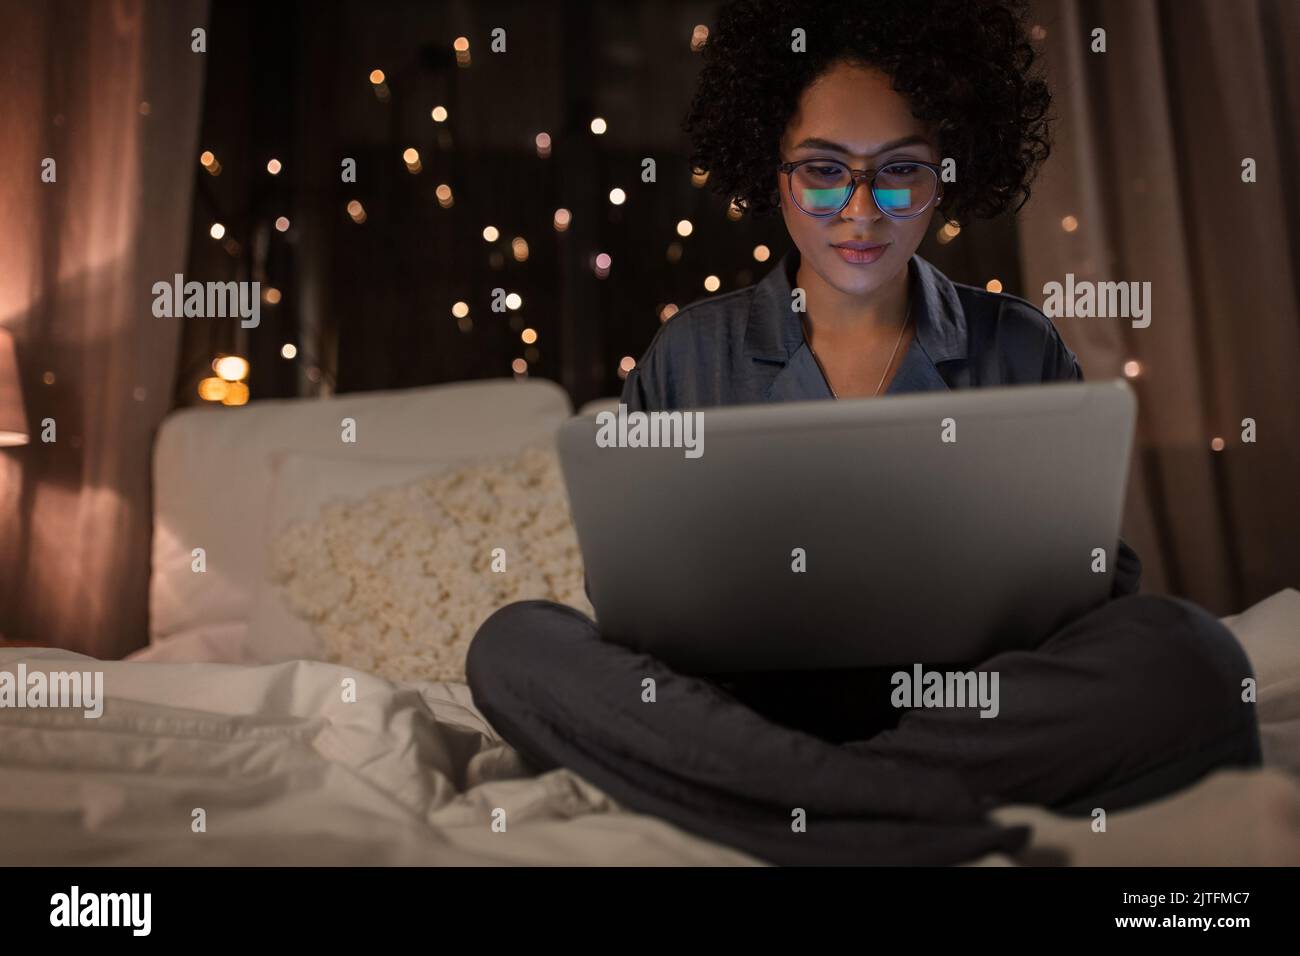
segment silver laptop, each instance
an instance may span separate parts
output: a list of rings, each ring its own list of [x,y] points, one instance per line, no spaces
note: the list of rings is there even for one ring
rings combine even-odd
[[[1002,650],[1034,647],[1071,618],[1107,600],[1112,586],[1135,416],[1135,397],[1125,381],[922,392],[883,398],[756,404],[691,410],[696,419],[611,414],[570,418],[560,429],[559,451],[597,623],[605,638],[659,657],[680,670],[697,673],[980,661]]]

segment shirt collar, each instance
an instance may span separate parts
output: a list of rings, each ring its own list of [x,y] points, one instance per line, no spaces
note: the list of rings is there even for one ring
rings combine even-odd
[[[786,363],[806,346],[798,313],[791,308],[792,294],[800,261],[798,250],[792,248],[755,288],[745,334],[745,355],[755,358]],[[929,262],[914,254],[909,261],[909,272],[912,285],[912,318],[915,322],[915,339],[931,363],[967,358],[968,329],[965,316],[953,283]]]

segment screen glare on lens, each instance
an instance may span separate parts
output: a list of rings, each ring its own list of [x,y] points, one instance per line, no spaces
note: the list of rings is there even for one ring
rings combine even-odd
[[[803,200],[801,204],[806,208],[815,209],[836,208],[843,204],[846,189],[842,187],[827,189],[802,189]]]
[[[901,210],[909,208],[911,204],[912,190],[905,188],[897,189],[875,189],[874,194],[877,203],[882,210]]]

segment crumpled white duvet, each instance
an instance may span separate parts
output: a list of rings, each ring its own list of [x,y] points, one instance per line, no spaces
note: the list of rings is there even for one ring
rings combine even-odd
[[[567,769],[532,777],[475,708],[463,683],[396,683],[337,665],[307,660],[257,666],[212,663],[106,662],[61,650],[0,650],[0,669],[102,670],[107,699],[102,718],[86,719],[80,710],[0,708],[0,864],[88,865],[310,865],[315,864],[756,865],[761,861],[624,808]],[[1226,621],[1248,652],[1257,673],[1265,768],[1221,771],[1168,798],[1109,816],[1105,833],[1093,830],[1090,819],[1062,817],[1040,807],[1012,806],[993,811],[1004,824],[1030,823],[1035,835],[1025,862],[1064,862],[1079,865],[1300,865],[1300,592],[1289,588]],[[972,863],[999,866],[1013,861],[994,854]],[[344,680],[354,679],[356,703],[344,701]],[[195,810],[203,810],[204,832],[196,832]]]
[[[385,865],[568,864],[630,865],[755,864],[753,858],[684,833],[657,819],[624,811],[604,794],[564,769],[531,778],[475,709],[465,684],[401,685],[327,663],[302,661],[263,666],[106,662],[60,650],[0,650],[0,667],[13,672],[21,659],[29,670],[103,670],[107,700],[102,718],[88,720],[80,710],[0,709],[0,865],[279,865],[348,864]],[[356,680],[356,703],[344,702],[343,680]],[[196,832],[196,810],[201,810],[206,832]]]

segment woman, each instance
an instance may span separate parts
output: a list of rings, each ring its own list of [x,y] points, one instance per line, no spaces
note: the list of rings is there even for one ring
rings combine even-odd
[[[898,710],[890,705],[890,667],[848,671],[692,676],[675,673],[660,661],[603,641],[590,618],[552,601],[526,601],[502,608],[485,622],[472,643],[466,668],[476,705],[535,769],[567,766],[623,804],[774,862],[937,863],[1023,848],[1025,828],[1000,828],[986,811],[1004,803],[1040,803],[1064,813],[1108,812],[1173,792],[1218,766],[1260,763],[1254,706],[1240,699],[1251,666],[1233,636],[1209,613],[1181,599],[1137,595],[1139,559],[1121,540],[1112,600],[1070,623],[1035,650],[1003,653],[965,667],[1000,674],[1001,714],[990,721],[965,708]],[[1079,365],[1045,315],[1021,299],[954,284],[915,253],[936,212],[953,219],[994,215],[1024,202],[1035,169],[1047,155],[1048,91],[1035,72],[1018,11],[995,1],[790,3],[747,0],[726,6],[710,39],[687,128],[712,186],[754,214],[779,209],[795,248],[759,285],[693,304],[662,326],[625,384],[623,401],[642,411],[1081,379]]]

